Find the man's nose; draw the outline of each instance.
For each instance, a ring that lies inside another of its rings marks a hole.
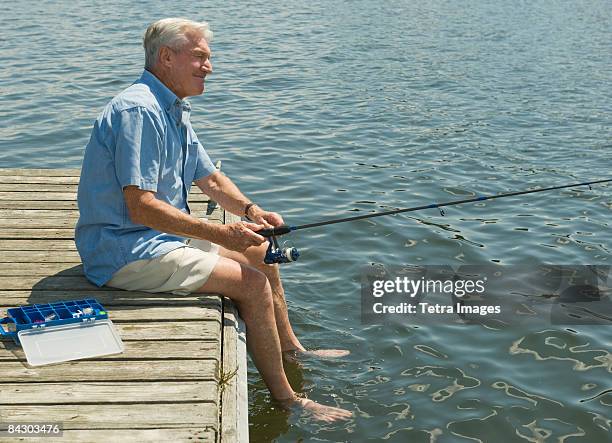
[[[208,74],[212,73],[213,71],[213,69],[212,64],[210,60],[206,60],[206,61],[201,67],[202,70]]]

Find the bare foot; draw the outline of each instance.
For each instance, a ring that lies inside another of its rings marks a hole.
[[[282,353],[286,361],[295,362],[299,361],[304,358],[339,358],[344,357],[350,354],[350,350],[332,349],[306,350],[295,349],[297,350],[286,351]]]
[[[304,414],[311,417],[315,420],[331,423],[341,420],[347,420],[354,416],[352,412],[341,408],[323,405],[309,399],[297,397],[293,398],[295,399],[283,401],[282,403],[286,408],[295,410],[298,409]]]
[[[350,354],[350,350],[334,349],[320,349],[318,350],[307,350],[302,352],[303,356],[308,356],[324,358],[339,358],[344,357]]]

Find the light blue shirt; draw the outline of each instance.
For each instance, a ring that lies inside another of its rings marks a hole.
[[[104,285],[120,268],[133,261],[160,256],[185,245],[185,238],[160,232],[131,222],[123,195],[123,187],[134,184],[143,190],[155,192],[156,198],[190,214],[187,198],[192,182],[213,173],[216,169],[198,139],[189,121],[190,105],[181,100],[150,72],[145,70],[139,80],[111,100],[95,122],[89,142],[86,146],[78,190],[78,204],[80,215],[75,232],[75,242],[83,263],[86,277],[98,286]]]

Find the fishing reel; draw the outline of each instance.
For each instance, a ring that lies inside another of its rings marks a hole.
[[[285,263],[295,262],[299,257],[299,251],[294,247],[281,248],[278,243],[276,237],[272,236],[268,238],[269,245],[264,258],[264,263],[268,264]]]
[[[264,264],[288,263],[297,261],[300,255],[296,247],[289,247],[283,248],[279,246],[276,235],[282,235],[289,232],[288,227],[283,226],[279,228],[265,229],[258,232],[262,236],[267,237],[269,243],[264,260]]]

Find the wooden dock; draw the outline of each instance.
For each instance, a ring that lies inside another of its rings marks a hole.
[[[125,345],[123,354],[40,367],[29,367],[21,348],[3,338],[0,342],[0,424],[60,422],[63,427],[63,438],[51,441],[189,441],[248,442],[246,364],[243,325],[230,301],[218,296],[184,296],[121,291],[110,288],[98,288],[85,280],[73,237],[78,214],[76,199],[79,171],[74,169],[0,169],[0,318],[6,316],[6,309],[20,305],[95,297],[105,306]],[[232,222],[238,218],[217,207],[194,186],[189,200],[193,214],[220,223]],[[237,373],[226,383],[219,381],[237,369]],[[19,441],[19,438],[0,437],[0,441]],[[22,441],[37,441],[31,437]]]

